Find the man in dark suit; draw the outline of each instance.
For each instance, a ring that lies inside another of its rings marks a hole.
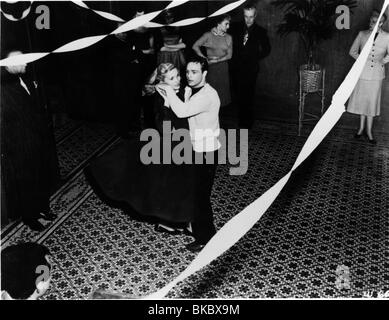
[[[233,46],[233,56],[231,62],[232,77],[235,94],[235,105],[239,105],[239,125],[243,128],[251,128],[253,121],[253,100],[255,89],[256,81],[259,69],[259,61],[270,54],[271,48],[266,29],[259,26],[255,21],[257,10],[255,6],[251,4],[247,4],[243,9],[244,16],[244,20],[232,26]]]
[[[49,127],[46,111],[41,105],[36,93],[37,85],[26,76],[26,64],[8,66],[1,70],[1,156],[2,218],[11,221],[21,217],[23,222],[33,230],[40,231],[46,228],[37,220],[41,218],[45,220],[54,220],[57,216],[50,211],[49,202],[51,188],[58,174],[58,167],[53,134]],[[23,53],[14,49],[5,56],[9,57]]]

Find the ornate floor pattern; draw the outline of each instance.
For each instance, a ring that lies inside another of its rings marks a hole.
[[[84,123],[84,124],[77,128],[64,140],[57,144],[57,149],[58,159],[60,166],[60,174],[62,181],[67,179],[78,171],[94,156],[103,148],[117,138],[112,126],[105,124]]]
[[[63,141],[69,135],[79,128],[82,124],[82,121],[75,120],[71,119],[65,114],[58,114],[53,116],[54,120],[54,135],[57,145]]]
[[[87,123],[70,119],[65,117],[60,125],[55,127],[54,133],[60,171],[61,187],[55,194],[51,196],[51,202],[55,201],[56,197],[68,188],[69,180],[87,165],[88,161],[97,154],[101,152],[118,140],[112,125],[103,124]],[[19,234],[20,232],[30,234],[29,230],[23,226],[21,222],[18,220],[10,223],[1,228],[1,240],[7,239],[3,236],[10,234]],[[60,211],[54,211],[57,213]],[[43,219],[41,222],[44,223]]]
[[[286,187],[267,212],[246,236],[216,261],[174,288],[169,294],[169,298],[314,298],[362,297],[366,291],[389,291],[389,143],[389,136],[381,136],[377,146],[372,146],[363,141],[352,141],[352,132],[336,129],[292,176]],[[193,240],[187,236],[173,236],[156,233],[151,224],[135,221],[118,209],[110,208],[94,194],[80,171],[52,198],[52,209],[61,215],[43,234],[25,233],[20,230],[4,239],[3,246],[23,240],[33,240],[45,244],[52,252],[55,264],[51,288],[42,299],[87,299],[95,287],[124,292],[139,297],[152,293],[177,276],[196,257],[183,246]],[[212,198],[217,229],[269,188],[289,171],[307,137],[296,137],[296,126],[285,125],[281,127],[259,122],[249,137],[249,170],[244,176],[230,176],[228,165],[218,167]],[[336,269],[343,264],[350,269],[350,289],[338,289]]]

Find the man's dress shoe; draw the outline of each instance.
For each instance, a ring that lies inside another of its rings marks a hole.
[[[198,252],[202,250],[205,246],[205,244],[195,241],[191,243],[190,243],[187,245],[186,246],[187,249],[192,252]]]
[[[52,221],[56,219],[58,217],[54,214],[50,212],[46,213],[41,212],[43,213],[40,213],[38,218],[41,218],[48,221]]]
[[[43,231],[45,228],[45,226],[41,224],[38,220],[39,219],[27,219],[23,221],[25,225],[27,225],[31,230],[38,231]]]
[[[178,235],[182,233],[182,232],[176,229],[170,230],[158,224],[154,226],[156,227],[154,228],[156,232],[166,233],[172,235]]]
[[[377,143],[377,142],[374,138],[372,139],[368,138],[368,142],[371,144],[376,145]]]

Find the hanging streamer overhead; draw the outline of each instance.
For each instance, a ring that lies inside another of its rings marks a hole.
[[[106,19],[113,21],[120,22],[126,22],[123,19],[113,14],[106,12],[92,9],[86,5],[83,1],[75,1],[71,0],[71,2],[85,9],[90,10]]]
[[[94,12],[95,13],[108,20],[119,22],[125,22],[125,20],[111,13],[106,12],[92,9],[86,5],[83,1],[75,1],[71,0],[73,3],[81,7]],[[177,6],[181,5],[191,0],[174,0],[164,9],[170,9]],[[146,26],[148,27],[155,26],[162,26],[159,24],[149,23],[151,24]]]
[[[0,66],[8,66],[17,65],[21,63],[30,63],[39,59],[52,53],[69,52],[79,50],[91,46],[112,34],[127,32],[137,28],[141,26],[146,25],[163,11],[184,4],[190,0],[173,0],[164,9],[148,13],[134,18],[125,23],[114,30],[110,33],[104,35],[87,37],[75,40],[58,48],[54,51],[36,54],[35,59],[31,59],[35,53],[22,54],[10,57],[0,60]],[[247,0],[240,0],[229,4],[221,8],[209,16],[212,17],[223,14],[232,10],[243,4]],[[178,21],[171,26],[185,26],[193,24],[208,18],[208,17],[198,18],[186,19],[182,21]],[[72,1],[84,8],[92,10],[81,1]],[[164,25],[153,23],[150,25],[154,27],[159,27]]]

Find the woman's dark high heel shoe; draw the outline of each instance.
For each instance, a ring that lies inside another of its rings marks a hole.
[[[356,139],[360,139],[363,135],[363,133],[360,134],[356,133],[354,135],[355,140]]]
[[[38,219],[25,219],[24,221],[23,219],[24,224],[28,226],[31,230],[36,231],[42,231],[46,228],[43,224],[38,221]]]
[[[376,145],[377,143],[377,141],[373,138],[374,139],[369,139],[368,137],[368,142],[371,144]]]
[[[40,213],[38,218],[41,218],[48,221],[54,221],[57,217],[58,216],[50,212],[45,213],[43,212]]]
[[[182,233],[181,231],[180,233],[180,231],[176,229],[172,230],[170,230],[166,228],[161,225],[158,224],[154,226],[156,227],[154,228],[156,232],[166,233],[172,235],[178,235]]]
[[[189,236],[193,236],[193,232],[187,228],[184,228],[182,231],[183,234]]]

